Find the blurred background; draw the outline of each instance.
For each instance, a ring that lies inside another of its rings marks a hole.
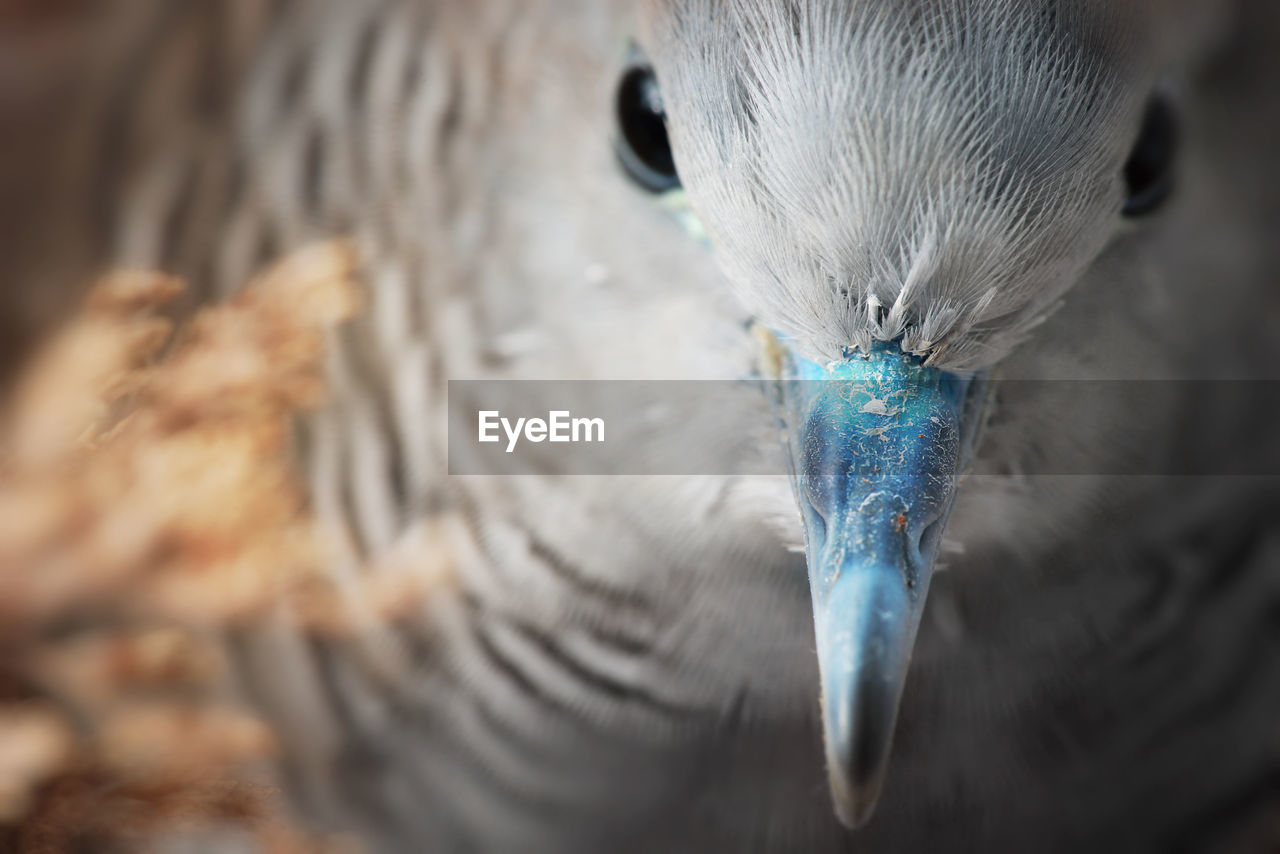
[[[122,191],[169,146],[224,146],[228,95],[248,63],[227,44],[251,50],[271,0],[188,2],[137,0],[2,0],[0,9],[0,455],[0,852],[275,851],[355,851],[350,842],[295,830],[270,769],[278,740],[240,700],[219,635],[293,599],[308,630],[339,636],[346,630],[327,583],[316,571],[325,545],[307,517],[305,492],[290,464],[292,416],[322,400],[323,332],[359,311],[351,257],[343,246],[319,247],[259,280],[254,297],[185,325],[200,298],[189,282],[150,272],[114,270],[112,259],[122,234],[111,213]],[[267,246],[256,270],[285,257],[284,247]]]

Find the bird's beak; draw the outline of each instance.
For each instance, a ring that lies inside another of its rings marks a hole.
[[[952,508],[957,481],[978,432],[986,399],[984,378],[948,375],[887,344],[824,366],[793,356],[787,348],[777,398],[790,459],[794,492],[804,523],[822,695],[822,708],[829,779],[837,816],[846,826],[857,827],[869,820],[881,790],[902,691],[942,534]]]

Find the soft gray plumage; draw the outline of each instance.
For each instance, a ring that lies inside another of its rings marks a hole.
[[[1003,378],[1257,376],[1277,352],[1265,320],[1275,301],[1268,245],[1277,196],[1261,115],[1274,114],[1265,3],[1247,4],[1234,30],[1224,4],[997,0],[733,0],[317,1],[280,4],[252,40],[254,59],[218,125],[161,139],[123,195],[122,258],[200,274],[212,290],[239,282],[261,259],[312,237],[353,230],[368,259],[371,312],[334,343],[334,404],[304,427],[318,513],[350,535],[339,578],[372,554],[447,546],[457,555],[457,582],[406,626],[378,627],[350,645],[307,645],[283,632],[240,640],[247,686],[284,726],[291,792],[312,819],[358,830],[385,851],[1148,850],[1237,844],[1274,800],[1280,728],[1280,666],[1274,644],[1279,555],[1271,480],[1017,476],[1040,456],[1155,463],[1198,446],[1198,430],[1251,438],[1253,409],[1208,413],[1174,395],[1157,423],[1134,425],[1125,410],[1053,412],[1026,385],[999,402],[979,454],[1012,474],[967,481],[946,534],[961,547],[935,582],[902,705],[896,748],[876,817],[853,834],[836,822],[826,788],[810,604],[791,489],[783,478],[448,478],[445,465],[446,378],[737,378],[753,371],[758,353],[743,325],[754,316],[819,360],[905,334],[904,346],[946,368],[996,368]],[[613,156],[613,94],[631,38],[651,57],[666,100],[677,165],[715,254],[623,176]],[[1187,136],[1177,199],[1151,220],[1122,222],[1122,167],[1153,86],[1174,93]],[[1236,32],[1232,60],[1202,66]]]
[[[1021,2],[800,4],[693,0],[658,4],[652,42],[682,176],[739,292],[761,322],[797,337],[810,354],[825,361],[838,358],[844,348],[903,338],[905,348],[952,368],[987,367],[1007,354],[1025,331],[1045,314],[1114,232],[1114,214],[1123,195],[1121,168],[1133,144],[1153,80],[1152,33],[1126,4],[1025,3]]]

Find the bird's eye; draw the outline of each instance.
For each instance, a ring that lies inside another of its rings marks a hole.
[[[653,193],[662,193],[680,187],[666,128],[666,114],[658,84],[652,68],[645,66],[631,67],[624,75],[618,89],[616,107],[619,134],[616,146],[619,158],[628,175],[640,186]]]
[[[1174,163],[1177,151],[1178,137],[1177,121],[1172,107],[1165,98],[1157,96],[1148,103],[1138,140],[1125,165],[1124,173],[1127,189],[1127,198],[1122,212],[1127,217],[1139,217],[1155,211],[1170,196],[1174,183]]]

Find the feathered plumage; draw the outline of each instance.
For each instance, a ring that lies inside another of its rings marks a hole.
[[[904,337],[903,347],[948,368],[987,367],[1006,354],[1057,301],[1110,237],[1123,196],[1121,168],[1134,140],[1156,66],[1149,23],[1125,4],[980,0],[941,4],[933,2],[820,4],[765,0],[728,4],[702,0],[662,2],[651,40],[669,111],[674,150],[694,205],[717,245],[737,291],[764,322],[795,336],[810,355],[829,361],[849,349]]]

